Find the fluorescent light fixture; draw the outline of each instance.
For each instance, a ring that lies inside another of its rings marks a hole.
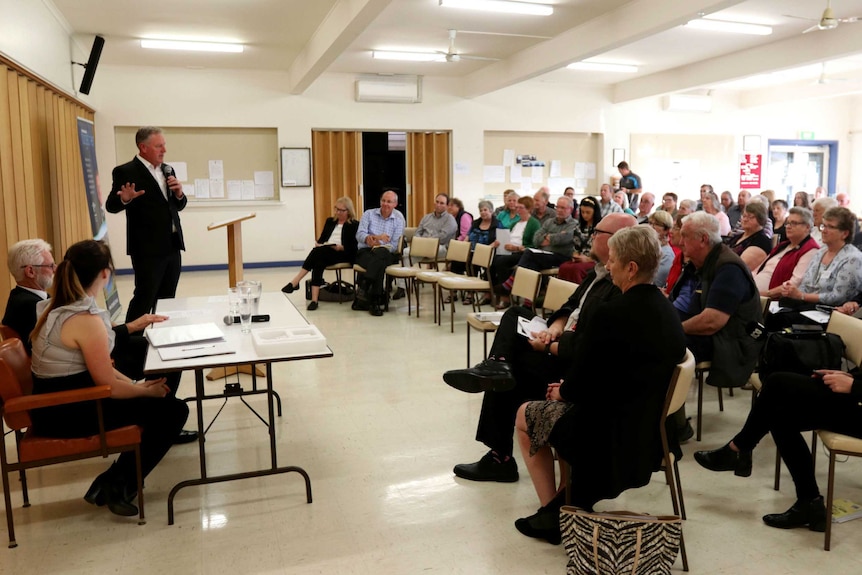
[[[439,0],[439,5],[444,7],[459,8],[473,10],[486,11],[503,13],[548,16],[553,14],[553,7],[549,5],[525,2],[521,2],[504,0]]]
[[[446,55],[441,53],[431,52],[388,51],[386,50],[374,50],[372,53],[372,58],[377,59],[406,61],[423,62],[446,62]]]
[[[772,34],[772,27],[767,25],[702,18],[690,21],[686,25],[686,27],[701,30],[720,32],[763,36]]]
[[[629,73],[638,73],[638,66],[627,64],[622,64],[602,62],[593,62],[584,61],[568,64],[567,69],[602,72]]]
[[[141,39],[141,48],[171,50],[217,52],[238,53],[242,53],[244,49],[243,44],[231,43],[201,42],[191,41],[169,40]]]

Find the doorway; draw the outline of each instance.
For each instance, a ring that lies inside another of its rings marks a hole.
[[[796,141],[787,141],[769,140],[769,147],[766,187],[775,190],[777,198],[786,199],[791,206],[794,194],[799,191],[813,192],[819,186],[823,186],[831,197],[835,195],[834,182],[837,163],[837,142],[800,140]]]
[[[406,132],[362,132],[362,183],[364,192],[363,197],[364,202],[363,211],[379,207],[380,203],[380,196],[384,190],[394,190],[398,195],[398,204],[397,209],[406,217],[408,212],[407,203],[406,148]]]

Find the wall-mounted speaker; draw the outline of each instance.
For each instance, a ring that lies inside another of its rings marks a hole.
[[[97,35],[94,40],[88,60],[86,64],[81,64],[85,69],[84,75],[79,90],[80,93],[89,94],[105,41],[103,37]]]

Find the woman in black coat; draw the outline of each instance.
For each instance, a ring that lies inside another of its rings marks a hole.
[[[551,445],[572,467],[572,504],[589,510],[599,500],[617,497],[624,490],[645,485],[661,464],[662,454],[659,421],[673,371],[685,355],[685,336],[673,306],[651,282],[660,260],[660,244],[656,233],[650,226],[636,226],[618,231],[609,240],[610,255],[606,266],[622,295],[599,306],[586,323],[580,322],[577,327],[582,336],[564,381],[549,384],[545,401],[527,402],[520,407],[516,417],[517,433],[523,456],[542,506],[535,515],[516,521],[515,526],[526,535],[560,543],[559,516],[565,485],[556,486]]]
[[[356,218],[353,204],[350,198],[342,197],[335,201],[335,217],[327,218],[322,232],[303,264],[301,269],[291,281],[281,289],[284,293],[290,293],[299,288],[300,280],[311,271],[311,300],[307,306],[307,310],[317,310],[320,287],[324,285],[323,274],[326,267],[339,263],[354,263],[357,250],[357,242],[356,235],[358,228],[359,222]]]

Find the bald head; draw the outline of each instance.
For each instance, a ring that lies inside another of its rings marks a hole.
[[[591,257],[603,265],[607,263],[609,255],[608,240],[614,233],[621,229],[637,225],[637,221],[633,216],[622,213],[613,213],[602,218],[596,228],[591,249]]]
[[[840,192],[836,194],[835,198],[837,201],[839,206],[842,207],[849,208],[850,204],[850,199],[849,194],[844,192]]]

